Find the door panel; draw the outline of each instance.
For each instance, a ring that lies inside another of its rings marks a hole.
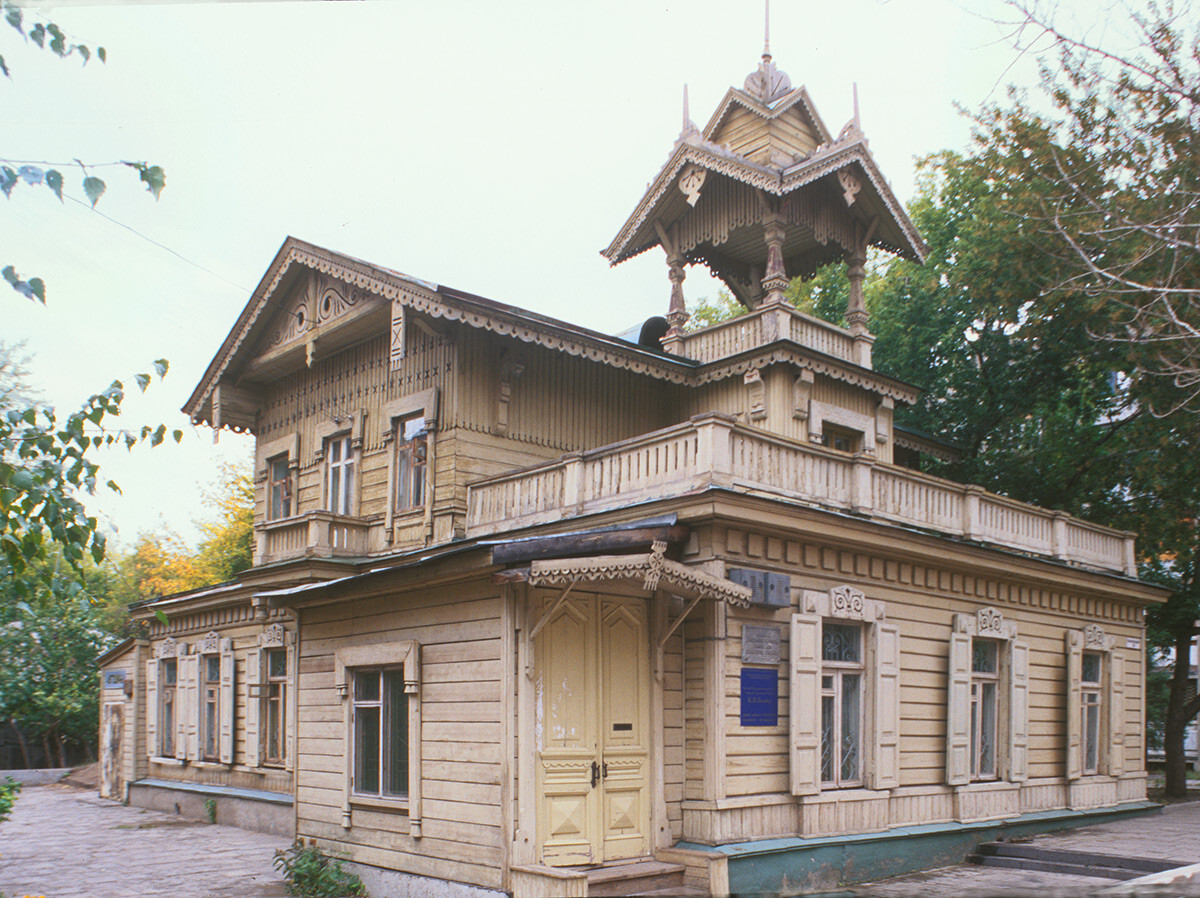
[[[538,822],[543,862],[552,865],[586,864],[645,855],[649,852],[649,712],[649,640],[645,600],[573,594],[549,620],[537,637],[535,692],[538,760]],[[552,594],[532,603],[537,616],[557,600]]]

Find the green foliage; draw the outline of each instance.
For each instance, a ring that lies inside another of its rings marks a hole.
[[[210,824],[216,824],[217,820],[217,803],[215,799],[210,798],[205,800],[204,805],[207,819]]]
[[[15,803],[17,795],[21,789],[20,783],[11,778],[6,776],[4,780],[0,785],[0,822],[7,820],[11,814],[12,808]]]
[[[688,310],[690,317],[686,327],[690,331],[694,331],[738,317],[746,313],[746,308],[727,291],[722,288],[714,299],[703,297],[697,300]]]
[[[283,874],[287,887],[288,893],[303,898],[341,898],[345,896],[366,896],[366,891],[360,879],[355,875],[343,870],[340,859],[329,856],[313,843],[306,845],[298,839],[289,849],[275,851],[273,865]]]
[[[78,573],[56,553],[36,562],[39,574],[31,591],[27,585],[23,597],[15,593],[14,582],[3,561],[0,566],[0,719],[16,721],[27,739],[41,740],[48,752],[59,751],[58,765],[65,765],[64,741],[81,747],[93,745],[97,734],[99,682],[95,672],[95,659],[116,641],[104,625],[106,608],[93,600],[93,582],[80,581]]]
[[[166,426],[144,427],[140,434],[112,428],[107,422],[120,414],[126,388],[116,380],[107,390],[89,397],[79,410],[63,417],[48,407],[3,399],[0,403],[0,556],[11,573],[16,596],[29,597],[30,586],[27,577],[31,563],[44,557],[51,546],[56,548],[65,562],[78,570],[86,556],[97,562],[104,558],[106,542],[95,518],[89,515],[78,493],[94,493],[98,485],[99,469],[89,452],[97,447],[123,444],[130,448],[144,441],[157,445],[166,438]],[[160,377],[166,373],[167,363],[160,359],[154,366]],[[147,374],[137,377],[142,388],[151,381]],[[181,429],[171,433],[177,443],[182,437]],[[111,480],[106,486],[119,489]]]

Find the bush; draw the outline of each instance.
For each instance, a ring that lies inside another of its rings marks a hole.
[[[5,777],[4,783],[0,783],[0,822],[7,820],[11,813],[12,807],[16,800],[17,794],[21,788],[21,784],[10,777]]]
[[[307,898],[343,898],[347,896],[366,896],[365,887],[357,876],[342,869],[341,861],[328,855],[313,843],[306,846],[298,839],[289,849],[275,851],[274,865],[283,874],[289,894]]]

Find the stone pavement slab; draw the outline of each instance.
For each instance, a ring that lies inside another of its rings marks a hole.
[[[934,898],[1013,898],[1032,896],[1039,898],[1080,898],[1101,894],[1104,889],[1120,885],[1116,880],[962,864],[955,867],[904,876],[856,886],[851,890],[858,895],[903,898],[910,896],[930,896]],[[1042,849],[1084,851],[1127,857],[1137,857],[1179,861],[1181,865],[1200,862],[1200,800],[1165,806],[1158,814],[1130,818],[1064,832],[1043,834],[1026,841]],[[1200,889],[1176,888],[1161,894],[1200,895]]]
[[[281,876],[272,868],[273,851],[289,844],[283,838],[222,826],[196,822],[99,798],[95,792],[62,785],[25,787],[16,802],[11,819],[0,825],[0,894],[13,898],[30,895],[52,898],[136,898],[144,896],[174,896],[182,898],[275,898],[286,895]]]

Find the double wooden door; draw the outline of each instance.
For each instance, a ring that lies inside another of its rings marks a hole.
[[[645,599],[572,593],[557,609],[536,638],[535,717],[538,750],[537,773],[539,843],[542,863],[558,866],[588,864],[649,855],[650,779],[649,686],[649,637]],[[535,618],[555,604],[556,596],[546,595],[534,608]]]

